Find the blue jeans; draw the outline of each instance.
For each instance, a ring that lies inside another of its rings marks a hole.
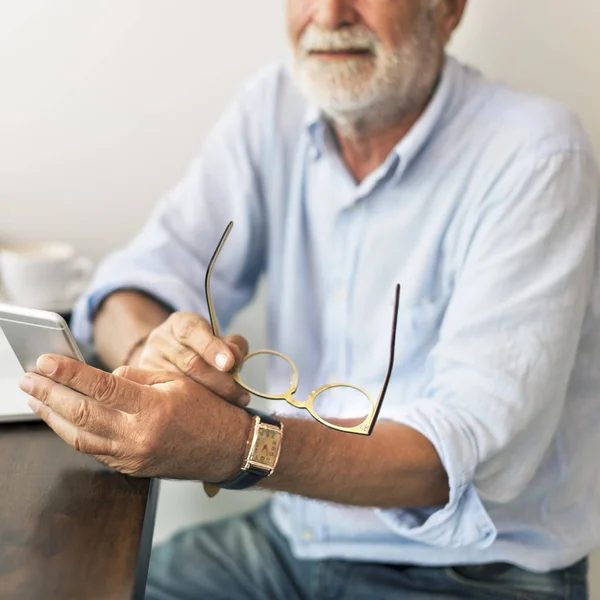
[[[424,567],[353,562],[341,560],[299,560],[292,555],[288,543],[271,520],[267,505],[250,513],[189,529],[177,535],[167,543],[153,549],[146,591],[146,600],[276,600],[325,599],[371,600],[480,599],[496,600],[587,599],[587,560],[583,560],[566,569],[545,574],[534,574],[506,564],[462,567]]]

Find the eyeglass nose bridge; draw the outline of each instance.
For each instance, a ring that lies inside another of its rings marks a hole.
[[[297,390],[299,379],[299,373],[295,364],[285,355],[273,350],[265,350],[253,351],[245,356],[239,366],[236,366],[231,373],[234,380],[245,390],[254,395],[271,400],[285,400],[294,407],[301,408],[305,408],[305,402],[296,400],[293,395]],[[240,373],[241,369],[248,360],[259,355],[271,355],[285,360],[292,369],[292,373],[290,379],[290,385],[286,392],[282,394],[270,395],[256,390],[249,386],[241,380]]]

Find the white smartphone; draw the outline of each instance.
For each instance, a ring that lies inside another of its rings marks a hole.
[[[36,414],[28,408],[26,401],[26,396],[18,387],[18,382],[23,372],[35,370],[37,358],[44,353],[58,354],[86,362],[65,320],[59,315],[52,312],[26,308],[0,303],[0,422],[36,419]]]

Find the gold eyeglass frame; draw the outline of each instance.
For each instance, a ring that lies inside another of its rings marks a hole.
[[[377,400],[373,400],[366,390],[352,384],[342,383],[332,383],[324,385],[312,391],[306,401],[296,400],[293,396],[297,390],[299,379],[299,373],[297,368],[290,358],[273,350],[260,350],[252,352],[246,355],[239,366],[235,366],[230,372],[234,380],[245,390],[254,395],[271,400],[284,400],[294,407],[307,410],[315,420],[332,429],[347,433],[352,433],[367,436],[371,434],[378,417],[380,410],[390,379],[394,361],[396,330],[397,325],[400,291],[400,286],[398,283],[395,287],[395,296],[389,362],[384,381]],[[360,392],[368,399],[371,406],[369,413],[360,424],[353,426],[342,426],[326,421],[314,411],[313,406],[315,399],[322,393],[333,388],[350,388]],[[292,374],[288,390],[282,394],[271,395],[254,389],[247,385],[241,380],[240,373],[242,367],[248,360],[259,355],[272,355],[284,359],[292,369]],[[227,226],[209,263],[205,279],[205,290],[212,332],[215,337],[220,337],[220,330],[210,291],[210,278],[217,259],[233,227],[233,220]]]

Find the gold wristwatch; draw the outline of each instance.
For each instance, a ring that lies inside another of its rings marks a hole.
[[[213,484],[219,488],[238,490],[245,489],[255,485],[263,479],[271,475],[274,471],[279,458],[283,433],[283,424],[272,416],[250,408],[244,409],[253,416],[252,423],[246,445],[246,449],[242,466],[239,472],[230,479]]]

